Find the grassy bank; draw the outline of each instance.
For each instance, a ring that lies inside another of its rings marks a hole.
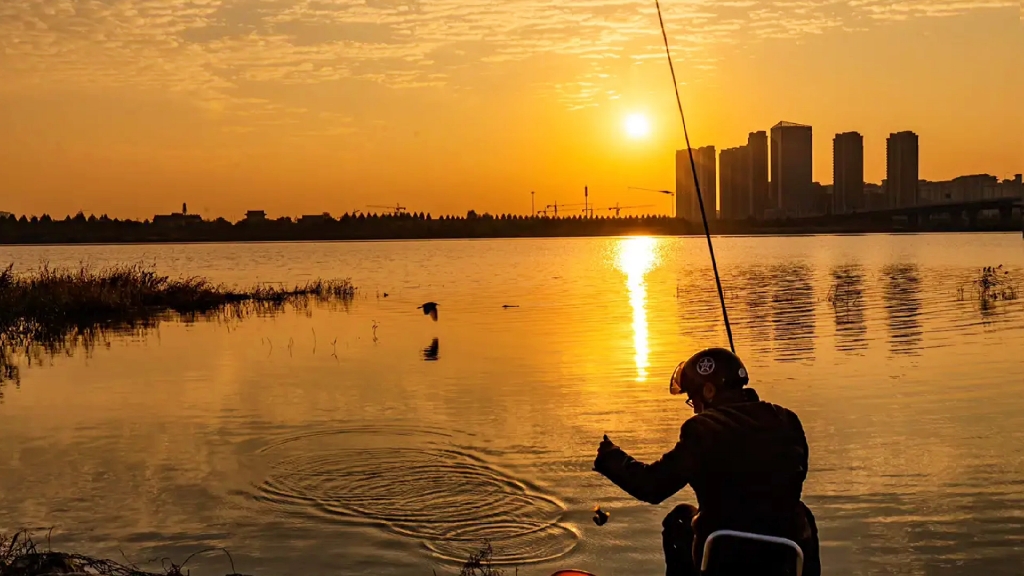
[[[125,558],[124,563],[94,558],[84,555],[51,551],[48,544],[44,550],[35,543],[29,531],[21,531],[10,537],[0,534],[0,576],[47,576],[56,575],[101,576],[186,576],[190,573],[186,567],[194,557],[205,554],[223,554],[231,572],[224,576],[249,576],[236,571],[234,560],[225,548],[212,548],[196,552],[178,564],[169,559],[160,559],[161,569],[157,572],[146,571]],[[511,574],[494,566],[492,561],[493,549],[489,543],[484,542],[479,550],[470,555],[459,571],[459,576],[518,576],[518,568]],[[441,576],[436,571],[431,571],[431,576]]]
[[[356,290],[349,280],[317,280],[290,287],[259,285],[246,289],[231,288],[200,277],[168,277],[142,265],[122,265],[96,269],[86,266],[75,268],[57,268],[46,265],[25,273],[19,273],[10,265],[0,271],[0,379],[12,379],[11,355],[21,353],[29,355],[39,351],[54,353],[78,346],[92,344],[106,332],[139,330],[154,326],[161,319],[173,317],[189,320],[214,317],[239,318],[255,314],[276,312],[290,306],[302,308],[317,302],[351,302]]]
[[[8,538],[0,533],[0,576],[40,576],[63,575],[92,576],[187,576],[188,572],[185,567],[195,554],[186,559],[179,565],[167,559],[162,560],[161,572],[148,572],[125,560],[125,564],[114,561],[99,559],[77,554],[52,551],[47,544],[45,550],[38,546],[27,531],[21,531]],[[199,554],[216,551],[223,553],[231,567],[231,573],[225,576],[246,576],[235,571],[233,559],[225,549],[203,550]]]

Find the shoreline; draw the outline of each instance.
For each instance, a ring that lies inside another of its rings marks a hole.
[[[465,216],[442,216],[438,218],[422,213],[344,215],[337,219],[325,214],[294,219],[287,217],[268,219],[261,213],[233,223],[224,219],[204,220],[198,215],[183,213],[154,217],[153,221],[120,220],[80,214],[60,220],[44,217],[0,219],[0,245],[127,244],[251,242],[306,242],[510,238],[654,236],[705,236],[705,227],[703,223],[661,215],[618,217],[561,217],[479,214],[471,211]],[[707,222],[711,234],[717,236],[788,236],[991,232],[1023,232],[1024,224],[1019,200],[1001,199],[972,204],[970,210],[955,206],[928,206],[885,211],[764,220],[748,219],[717,219]]]
[[[340,237],[332,235],[258,237],[223,237],[219,238],[201,237],[162,236],[143,238],[74,238],[54,240],[42,240],[33,238],[17,239],[0,239],[0,247],[99,246],[133,245],[250,244],[385,242],[455,241],[474,240],[561,239],[586,238],[612,238],[636,236],[648,236],[670,238],[704,238],[704,233],[673,233],[657,230],[639,228],[608,233],[526,234],[405,235],[401,236],[370,235],[355,237]],[[895,236],[973,234],[1024,234],[1019,226],[989,228],[908,230],[899,228],[865,230],[831,229],[826,228],[794,230],[787,227],[740,231],[711,231],[711,237],[719,238],[850,236],[895,235]]]

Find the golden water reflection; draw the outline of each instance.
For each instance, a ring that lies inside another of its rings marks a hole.
[[[659,249],[660,240],[652,237],[632,237],[622,239],[616,247],[617,266],[626,276],[626,282],[633,316],[632,325],[634,336],[635,362],[638,382],[645,382],[649,363],[648,326],[646,308],[647,291],[645,276],[660,264]]]

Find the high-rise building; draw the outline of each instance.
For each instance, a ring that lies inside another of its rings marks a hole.
[[[832,209],[833,213],[840,214],[853,211],[863,211],[866,207],[864,193],[864,172],[863,139],[862,135],[856,132],[848,132],[835,135],[833,146],[833,191],[832,196],[833,204]]]
[[[812,127],[789,122],[781,122],[771,129],[771,161],[770,204],[772,208],[776,208],[781,215],[796,216],[807,214],[813,210],[814,202],[812,186],[812,148],[813,142]]]
[[[734,148],[724,149],[720,155],[720,195],[721,201],[720,214],[722,219],[745,219],[753,213],[751,203],[751,186],[749,148],[744,146]]]
[[[750,198],[751,214],[756,218],[763,218],[765,210],[768,206],[769,192],[769,158],[768,137],[765,131],[749,133],[747,146],[748,150],[750,189]]]
[[[677,217],[697,222],[701,220],[700,209],[688,152],[686,149],[676,151],[676,213]],[[707,146],[693,150],[693,158],[708,220],[714,219],[716,215],[717,203],[717,189],[716,150],[714,146]]]
[[[919,169],[919,158],[918,135],[910,131],[905,131],[891,134],[887,140],[887,154],[886,175],[887,193],[891,207],[909,207],[917,205],[918,201]]]

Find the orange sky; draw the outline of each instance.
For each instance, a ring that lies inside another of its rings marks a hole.
[[[597,205],[650,204],[667,213],[670,199],[626,187],[669,187],[674,180],[673,150],[684,146],[652,3],[623,0],[550,1],[404,0],[3,0],[0,14],[0,211],[61,216],[78,211],[142,218],[178,209],[183,201],[204,216],[238,218],[248,209],[264,209],[274,216],[362,209],[368,204],[395,204],[436,214],[469,210],[527,213],[532,189],[538,204],[580,202],[585,184]],[[1004,178],[1024,170],[1020,5],[1005,0],[793,0],[665,0],[666,17],[694,145],[728,147],[744,143],[747,133],[786,119],[815,126],[815,180],[831,182],[831,138],[837,131],[858,130],[865,135],[866,178],[877,183],[884,173],[884,141],[887,133],[910,128],[921,136],[921,177],[935,180],[984,171]],[[622,128],[625,117],[638,113],[648,116],[653,128],[648,138],[630,139]]]

